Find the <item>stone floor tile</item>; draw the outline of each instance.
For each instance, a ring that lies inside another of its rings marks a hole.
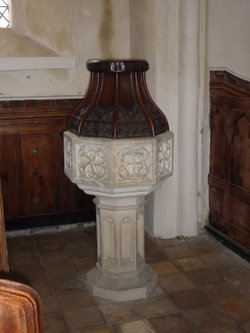
[[[75,308],[81,308],[92,307],[97,305],[96,302],[94,298],[89,292],[85,291],[76,291],[76,292],[64,294],[58,296],[58,301],[60,305],[61,310],[65,312],[72,310]]]
[[[85,283],[84,276],[80,274],[78,276],[77,274],[73,276],[68,276],[61,278],[56,278],[51,280],[52,283],[55,290],[58,295],[62,294],[69,293],[76,291],[80,291],[87,288],[85,288]]]
[[[43,306],[44,313],[46,314],[50,314],[59,312],[60,309],[59,304],[57,298],[53,295],[51,295],[47,297],[41,297]]]
[[[238,289],[236,288],[231,284],[225,281],[222,281],[217,283],[204,286],[201,289],[206,296],[212,301],[216,301],[216,302],[229,300],[232,299],[241,299],[242,295]]]
[[[58,242],[54,241],[53,242],[41,243],[36,244],[38,251],[41,254],[45,253],[49,253],[55,251],[59,252],[60,251],[64,251],[65,249],[61,242],[57,241]]]
[[[58,232],[54,231],[50,232],[42,233],[34,233],[32,236],[32,238],[36,245],[41,244],[61,243],[60,237]]]
[[[243,333],[241,329],[233,326],[229,327],[224,327],[213,329],[207,329],[205,328],[199,331],[199,333]]]
[[[243,322],[250,321],[250,300],[244,299],[240,299],[242,300],[233,300],[222,302],[219,305],[222,310],[229,316],[234,320],[237,321]]]
[[[250,282],[250,264],[246,267],[241,265],[237,263],[235,263],[235,264],[228,267],[219,268],[218,270],[223,277],[223,279],[235,285],[236,286],[238,286],[244,281]]]
[[[93,246],[97,243],[95,242],[93,242],[91,236],[90,238],[88,229],[93,229],[93,227],[91,228],[86,228],[82,230],[69,230],[60,232],[59,235],[60,240],[62,240],[65,244],[69,244],[69,246],[75,244],[79,246],[81,245],[79,244],[85,244]],[[95,227],[94,229],[94,234],[95,232]],[[96,238],[96,233],[94,237]]]
[[[245,333],[250,333],[250,321],[249,321],[245,323],[241,326]]]
[[[8,252],[9,257],[14,257],[31,256],[38,253],[37,249],[31,237],[29,236],[27,236],[22,237],[14,237],[9,239],[11,240],[7,240],[7,244]]]
[[[169,314],[178,312],[179,310],[169,297],[166,297],[168,296],[164,294],[162,295],[154,298],[141,301],[138,301],[137,307],[136,308],[136,312],[139,314],[140,318],[154,316],[164,314]]]
[[[160,285],[161,285],[166,292],[170,293],[183,290],[195,288],[195,284],[190,280],[182,273],[178,273],[180,274],[175,274],[167,276],[162,276],[159,280]]]
[[[45,266],[57,263],[62,261],[69,260],[70,260],[69,254],[68,254],[66,250],[59,250],[61,251],[56,251],[45,253],[44,252],[41,256],[40,254],[40,260],[42,264],[43,265]]]
[[[71,253],[79,251],[80,249],[87,248],[95,248],[97,247],[89,243],[88,239],[85,238],[87,237],[82,237],[81,241],[79,238],[79,236],[72,238],[69,242],[69,240],[63,242],[68,251],[73,252]]]
[[[91,269],[95,267],[97,260],[95,257],[87,257],[89,258],[77,259],[73,259],[74,262],[76,266],[78,273],[84,274],[89,272]]]
[[[179,272],[179,271],[175,265],[171,262],[166,260],[164,261],[162,261],[149,263],[149,265],[158,276],[162,276],[172,274]]]
[[[14,237],[8,237],[7,240],[7,246],[9,250],[15,249],[16,250],[17,250],[23,247],[32,248],[34,247],[34,243],[32,237],[30,236],[18,236]]]
[[[180,246],[186,244],[186,241],[183,239],[176,238],[173,238],[169,239],[154,239],[154,241],[157,245],[158,247],[162,248],[166,248]]]
[[[176,264],[177,268],[178,266],[181,270],[186,271],[199,270],[207,268],[206,264],[201,260],[198,258],[194,257],[192,258],[185,258],[172,261]]]
[[[69,327],[72,331],[74,331],[78,329],[102,326],[105,325],[105,321],[103,316],[100,310],[96,307],[92,307],[90,308],[79,308],[73,309],[69,312],[65,312],[65,316],[66,322]]]
[[[138,301],[133,301],[135,302],[124,302],[120,303],[110,302],[104,302],[99,305],[100,308],[104,316],[109,323],[113,325],[116,324],[120,324],[118,323],[133,321],[141,319],[141,317],[137,310],[139,309]]]
[[[151,326],[147,320],[137,320],[139,321],[134,321],[126,323],[120,324],[120,332],[123,333],[155,333],[155,331]]]
[[[249,280],[245,281],[247,280],[240,281],[237,287],[237,288],[241,294],[250,299],[250,278]]]
[[[71,275],[69,276],[71,276],[77,273],[77,269],[73,261],[68,259],[65,260],[60,262],[55,263],[52,265],[47,265],[45,268],[47,274],[49,278],[63,277]]]
[[[90,244],[96,248],[97,246],[97,235],[96,228],[94,227],[89,227],[91,228],[87,228],[86,233],[88,237],[89,241]]]
[[[164,249],[164,253],[167,255],[168,259],[172,260],[174,259],[178,259],[190,257],[194,257],[195,255],[193,251],[191,250],[187,244],[182,245],[173,247],[169,247]]]
[[[81,329],[74,332],[76,333],[113,333],[113,331],[109,328],[104,327],[100,328],[89,329],[85,330],[87,329]]]
[[[157,317],[149,319],[149,321],[154,329],[155,329],[156,333],[193,333],[194,331],[189,322],[184,318],[182,314],[172,314],[172,315]]]
[[[184,290],[169,294],[170,297],[173,301],[180,309],[184,310],[188,310],[200,308],[200,307],[208,305],[211,303],[210,301],[203,293],[196,289],[190,289],[188,290]]]
[[[204,307],[186,312],[187,315],[191,320],[198,328],[199,330],[203,330],[208,331],[218,329],[224,327],[228,327],[232,326],[233,323],[221,310],[211,306],[208,306]]]
[[[188,242],[188,246],[191,251],[197,256],[209,255],[214,254],[220,254],[222,251],[222,246],[210,240],[206,240],[202,239],[204,240],[195,240],[191,242]]]
[[[218,254],[212,254],[201,256],[200,257],[207,267],[214,267],[223,268],[231,265],[235,265],[235,261],[232,257],[225,253],[222,253]]]
[[[34,267],[30,266],[25,266],[21,267],[17,267],[19,268],[17,269],[14,268],[14,274],[17,276],[23,276],[24,278],[25,279],[31,282],[33,282],[37,280],[46,279],[47,279],[47,277],[45,269],[41,266]]]
[[[167,256],[162,250],[155,246],[150,246],[152,247],[146,247],[145,250],[145,261],[148,263],[158,261],[162,261],[167,260]]]
[[[68,333],[68,329],[66,326],[65,321],[63,317],[60,313],[54,313],[46,316],[45,315],[44,326],[44,332],[47,333]]]
[[[94,257],[96,260],[97,256],[97,248],[93,246],[83,246],[79,247],[79,245],[78,248],[73,249],[75,250],[69,250],[70,256],[75,259],[82,259],[90,257]]]
[[[63,247],[64,247],[63,243],[60,238],[58,232],[52,232],[50,233],[41,233],[32,235],[32,238],[35,245],[38,248],[43,245],[48,245],[49,248],[51,244],[55,246],[57,245]],[[46,249],[45,250],[46,252]]]
[[[218,273],[216,269],[211,268],[209,269],[198,270],[192,271],[188,271],[185,273],[189,280],[190,280],[195,284],[198,286],[201,286],[218,282],[222,280],[222,278],[220,274]]]
[[[41,297],[48,297],[52,295],[55,295],[55,291],[54,290],[53,285],[50,280],[46,279],[39,279],[41,280],[36,280],[30,284],[32,285],[31,286],[38,292]]]
[[[40,258],[38,254],[29,254],[29,255],[13,257],[12,260],[12,265],[17,268],[25,266],[29,266],[36,267],[41,265],[40,260]]]

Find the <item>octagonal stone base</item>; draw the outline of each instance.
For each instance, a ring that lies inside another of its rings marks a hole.
[[[88,283],[94,295],[116,301],[125,301],[145,298],[150,294],[157,284],[156,274],[144,262],[144,216],[145,196],[156,189],[164,180],[172,174],[172,148],[173,134],[169,132],[163,133],[155,137],[126,139],[117,140],[83,137],[79,137],[69,132],[64,132],[65,172],[74,183],[88,194],[95,195],[97,238],[97,266],[87,274]]]
[[[90,271],[87,275],[87,281],[89,286],[92,291],[93,295],[103,298],[112,300],[117,302],[124,301],[128,301],[140,299],[148,297],[155,288],[157,284],[157,278],[156,274],[152,271],[150,267],[146,265],[143,265],[134,272],[126,273],[115,274],[111,274],[107,272],[102,272],[98,265]]]

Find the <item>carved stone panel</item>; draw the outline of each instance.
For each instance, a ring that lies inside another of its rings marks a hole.
[[[65,132],[65,172],[71,180],[87,193],[96,195],[96,190],[102,193],[122,193],[126,187],[137,191],[139,186],[147,194],[172,174],[173,164],[173,135],[170,131],[155,137],[147,138],[117,140],[93,138],[78,137],[74,134],[69,132]]]
[[[116,182],[123,182],[121,183],[137,181],[143,181],[147,180],[148,181],[152,180],[152,162],[151,164],[152,156],[152,144],[145,145],[129,145],[125,146],[117,147],[116,152],[117,165],[116,172]]]
[[[171,175],[173,170],[173,155],[172,157],[173,151],[173,141],[171,137],[169,140],[163,140],[158,143],[158,147],[157,166],[157,175],[159,179],[164,178]]]
[[[85,144],[87,145],[79,145],[77,153],[77,177],[87,181],[104,181],[108,179],[108,175],[110,167],[109,158],[109,152],[108,147],[104,146],[96,145],[91,145]]]
[[[65,173],[69,175],[72,175],[73,171],[72,168],[73,160],[72,162],[73,157],[72,156],[73,152],[72,141],[70,138],[65,136],[64,139],[64,157]]]

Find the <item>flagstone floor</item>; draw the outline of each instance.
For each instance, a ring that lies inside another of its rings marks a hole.
[[[207,234],[193,239],[182,239],[156,240],[146,236],[146,261],[158,275],[159,285],[151,296],[145,300],[117,303],[97,298],[92,296],[86,285],[86,273],[96,264],[96,236],[94,227],[84,228],[78,228],[66,231],[54,231],[47,233],[33,232],[28,235],[7,237],[11,269],[13,279],[31,285],[41,296],[44,308],[45,333],[240,333],[250,333],[250,264],[233,253]]]

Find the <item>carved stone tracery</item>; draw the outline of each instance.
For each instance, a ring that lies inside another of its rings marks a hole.
[[[172,140],[170,141],[164,141],[159,143],[158,152],[158,176],[160,177],[165,176],[172,172]]]
[[[65,171],[70,174],[72,173],[72,142],[69,138],[65,138],[64,141],[64,153],[65,159],[64,157],[65,165]]]
[[[118,180],[129,180],[146,178],[150,178],[150,151],[144,146],[138,147],[130,146],[123,147],[117,152],[118,160],[118,168],[117,166],[118,174]]]
[[[78,153],[79,158],[78,161],[78,176],[90,180],[103,180],[107,178],[108,170],[107,166],[108,166],[107,156],[108,154],[106,147],[102,146],[103,147],[94,146],[80,145]]]

